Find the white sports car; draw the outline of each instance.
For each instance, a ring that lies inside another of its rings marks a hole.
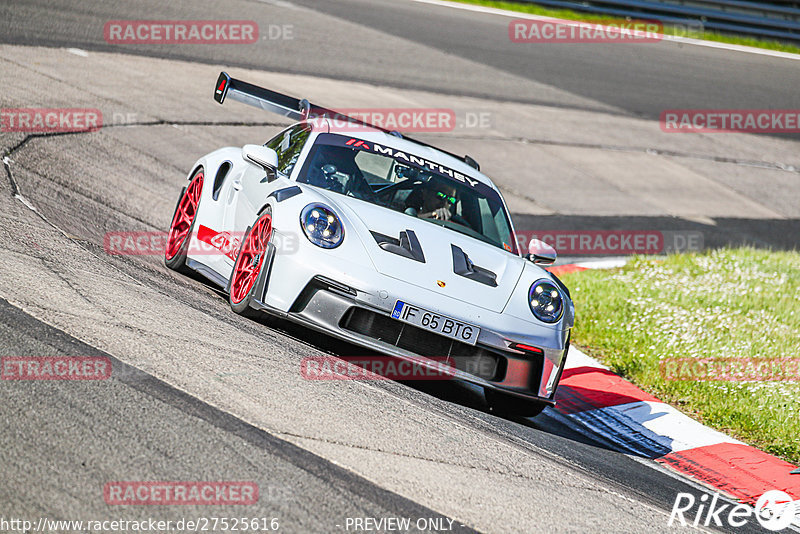
[[[460,157],[403,136],[351,119],[345,124],[329,119],[329,110],[220,74],[214,97],[221,104],[229,97],[300,121],[262,145],[222,148],[200,158],[191,170],[173,215],[165,258],[167,266],[183,273],[195,271],[227,291],[232,310],[240,315],[261,312],[278,316],[389,356],[438,369],[443,358],[453,368],[453,377],[482,386],[490,406],[501,413],[535,415],[552,404],[566,358],[575,311],[567,289],[557,278],[536,264],[553,263],[556,252],[538,242],[527,256],[519,252],[512,223],[500,192],[469,156]]]

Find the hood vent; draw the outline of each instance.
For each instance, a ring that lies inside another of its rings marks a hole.
[[[375,232],[371,232],[373,237],[381,248],[388,252],[399,255],[418,262],[425,263],[425,258],[419,241],[413,230],[406,230],[399,233],[399,239]]]
[[[453,260],[453,269],[455,274],[459,275],[491,287],[497,287],[496,274],[489,270],[475,265],[461,248],[455,245],[451,244]]]

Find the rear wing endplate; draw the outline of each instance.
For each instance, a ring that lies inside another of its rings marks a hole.
[[[234,79],[225,72],[221,72],[217,81],[214,98],[218,103],[223,104],[227,97],[237,101],[299,121],[306,120],[310,114],[310,104],[305,100],[301,100],[242,81]]]
[[[463,161],[474,168],[480,170],[479,164],[469,156],[459,156],[428,144],[405,136],[395,131],[389,131],[358,119],[347,116],[339,112],[311,104],[308,100],[302,100],[257,86],[231,77],[225,72],[221,72],[215,85],[214,99],[221,104],[228,98],[268,111],[281,115],[295,121],[303,121],[315,117],[328,117],[346,121],[376,129],[395,136],[407,139],[421,145],[433,148]]]

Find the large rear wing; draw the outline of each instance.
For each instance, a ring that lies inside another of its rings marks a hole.
[[[317,117],[324,118],[334,118],[376,129],[384,132],[442,152],[462,161],[480,171],[478,163],[468,155],[459,156],[428,144],[408,137],[396,131],[390,131],[376,126],[333,110],[311,104],[308,100],[295,98],[239,80],[233,78],[225,72],[221,72],[215,85],[214,99],[221,104],[228,98],[268,111],[281,115],[295,121],[302,121]]]
[[[221,72],[217,81],[214,98],[218,103],[223,104],[227,97],[237,101],[299,121],[306,120],[311,116],[311,104],[306,100],[301,100],[230,77],[227,73]],[[324,112],[329,110],[319,110]]]

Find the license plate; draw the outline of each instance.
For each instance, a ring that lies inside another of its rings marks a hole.
[[[392,318],[439,334],[468,344],[475,345],[480,331],[479,327],[450,318],[398,300],[392,312]]]

